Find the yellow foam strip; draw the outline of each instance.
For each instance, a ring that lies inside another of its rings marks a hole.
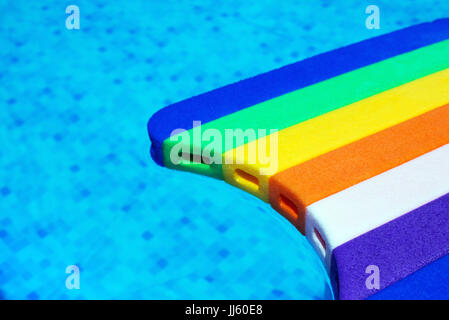
[[[449,102],[449,68],[349,105],[282,130],[277,133],[278,138],[276,149],[276,140],[273,134],[264,137],[223,153],[223,172],[225,181],[246,191],[268,202],[268,190],[269,178],[276,173],[375,133],[441,106]],[[254,157],[256,153],[261,153],[264,145],[268,147],[268,162],[259,156]],[[257,152],[259,146],[261,151]]]

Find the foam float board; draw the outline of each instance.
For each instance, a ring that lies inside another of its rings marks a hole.
[[[331,279],[336,296],[341,299],[364,299],[405,278],[415,272],[449,253],[449,193],[431,202],[372,230],[337,247],[333,251],[331,270]],[[365,285],[372,271],[367,272],[367,266],[374,266],[378,272],[379,289]]]
[[[272,135],[266,136],[225,153],[223,163],[223,172],[225,181],[267,201],[269,197],[269,178],[277,173],[368,136],[437,108],[449,102],[449,68],[354,103],[285,129],[278,132],[278,139],[272,139]],[[262,158],[255,159],[246,155],[251,154],[261,146],[273,144],[270,148],[271,155],[268,164],[263,163]]]
[[[216,90],[176,103],[161,110],[152,116],[148,123],[148,132],[152,142],[151,153],[154,160],[161,166],[164,162],[164,155],[163,146],[167,141],[172,131],[179,128],[192,130],[194,120],[200,121],[204,124],[274,98],[365,66],[414,50],[445,40],[449,37],[449,19],[443,19],[430,23],[422,24],[377,37],[310,58],[305,60]],[[218,177],[222,176],[220,170],[207,170],[202,166],[192,165],[194,171]]]
[[[445,105],[429,112],[342,147],[278,173],[269,179],[269,188],[270,204],[300,230],[304,235],[305,231],[305,219],[306,207],[329,196],[393,168],[435,149],[449,143],[449,105]]]
[[[399,166],[317,202],[309,206],[306,213],[306,236],[324,262],[326,269],[330,271],[332,253],[334,249],[368,232],[440,197],[449,192],[449,145],[445,145]]]

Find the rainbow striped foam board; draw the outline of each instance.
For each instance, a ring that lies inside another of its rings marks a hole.
[[[148,131],[151,141],[151,155],[156,163],[167,168],[197,173],[219,179],[244,190],[268,203],[306,236],[321,258],[329,274],[336,298],[344,299],[449,299],[449,266],[449,118],[449,18],[420,24],[331,51],[191,98],[166,107],[154,114],[148,122]]]

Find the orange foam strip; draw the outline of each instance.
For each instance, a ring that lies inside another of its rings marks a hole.
[[[305,208],[313,203],[393,168],[435,149],[449,143],[449,104],[448,104],[372,135],[280,172],[271,177],[269,183],[269,199],[272,207],[284,216],[304,234],[305,230]]]

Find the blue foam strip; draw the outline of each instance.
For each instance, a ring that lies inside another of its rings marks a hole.
[[[409,276],[399,281],[379,292],[369,297],[368,300],[396,300],[400,299],[405,300],[444,300],[449,299],[449,254],[427,265]]]
[[[156,163],[163,166],[162,142],[168,138],[173,130],[179,128],[188,130],[192,128],[194,120],[200,120],[203,124],[262,102],[325,80],[351,71],[449,38],[449,19],[443,19],[430,23],[420,24],[344,47],[253,77],[188,99],[171,105],[156,112],[150,119],[148,123],[148,132],[152,142],[151,155]]]

